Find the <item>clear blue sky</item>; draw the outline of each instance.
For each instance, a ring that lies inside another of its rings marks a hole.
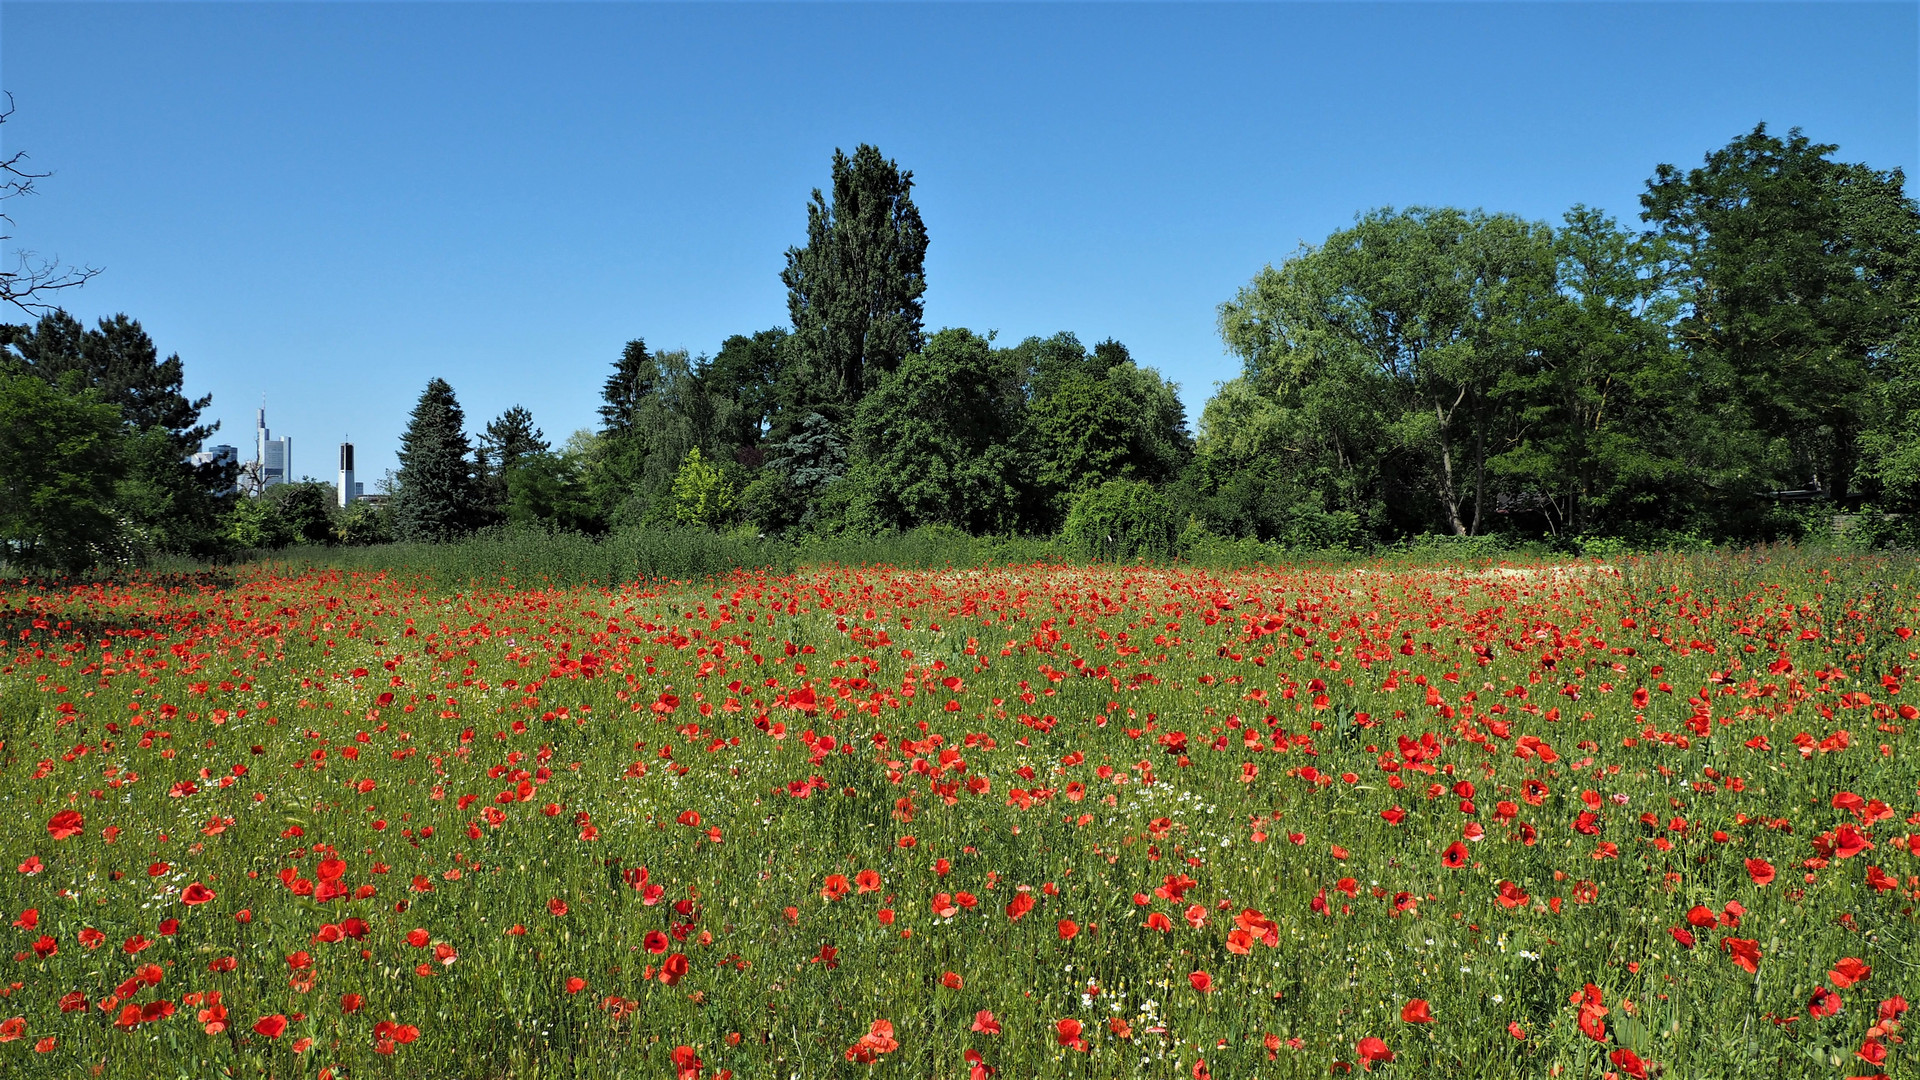
[[[601,379],[627,339],[711,353],[727,335],[784,324],[783,251],[804,239],[804,200],[826,181],[832,149],[870,141],[911,171],[929,235],[927,323],[998,331],[1002,342],[1067,329],[1089,342],[1112,336],[1180,383],[1193,420],[1216,382],[1238,373],[1215,334],[1215,308],[1259,269],[1380,205],[1451,204],[1552,219],[1578,201],[1630,218],[1657,163],[1691,164],[1759,121],[1841,145],[1841,159],[1915,171],[1920,132],[1920,4],[1071,5],[45,4],[8,0],[0,9],[0,83],[18,99],[4,142],[55,174],[34,198],[12,203],[17,245],[105,270],[67,305],[86,320],[124,310],[185,361],[190,392],[212,392],[223,439],[246,448],[262,393],[274,432],[295,437],[295,471],[332,478],[335,444],[350,431],[367,481],[393,465],[398,433],[428,377],[450,379],[475,429],[507,406],[523,402],[554,441],[593,421]]]

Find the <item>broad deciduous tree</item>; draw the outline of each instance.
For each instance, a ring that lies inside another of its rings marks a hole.
[[[1686,307],[1675,328],[1702,386],[1740,408],[1759,457],[1758,485],[1814,486],[1841,500],[1854,489],[1861,431],[1876,387],[1889,377],[1904,329],[1911,323],[1920,236],[1920,206],[1905,196],[1903,174],[1832,160],[1836,146],[1812,142],[1796,128],[1783,140],[1761,125],[1708,155],[1700,167],[1687,171],[1661,164],[1641,198],[1646,222],[1672,248],[1674,273]]]

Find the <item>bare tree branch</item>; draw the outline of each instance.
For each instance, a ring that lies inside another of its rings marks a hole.
[[[34,252],[21,250],[15,253],[18,269],[0,268],[0,301],[34,317],[42,316],[57,307],[49,297],[57,291],[81,286],[101,271],[98,267],[61,267],[56,259],[41,259]],[[52,175],[46,172],[33,172],[26,169],[27,154],[17,151],[0,162],[0,201],[34,194],[34,181]],[[0,211],[0,249],[12,236],[13,218]],[[12,94],[7,92],[5,109],[0,110],[0,124],[4,124],[15,110]]]

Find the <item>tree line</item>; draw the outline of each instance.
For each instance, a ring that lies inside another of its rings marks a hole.
[[[1218,309],[1220,337],[1243,371],[1217,388],[1191,431],[1174,384],[1111,338],[1089,345],[1070,331],[1009,344],[967,328],[924,328],[926,230],[913,199],[913,175],[869,145],[832,158],[830,184],[807,202],[805,243],[786,252],[787,322],[726,339],[710,357],[628,341],[601,386],[597,424],[556,443],[517,405],[471,433],[452,386],[431,380],[403,434],[389,506],[344,517],[292,484],[257,501],[218,495],[222,477],[178,468],[206,402],[180,398],[177,357],[161,364],[124,316],[86,332],[62,312],[5,332],[5,379],[36,379],[38,399],[0,381],[0,407],[47,417],[49,394],[74,418],[73,463],[99,459],[94,487],[51,499],[102,511],[76,532],[95,548],[131,531],[150,547],[189,551],[301,541],[450,540],[501,522],[586,533],[660,527],[737,530],[790,539],[849,537],[934,526],[981,534],[1060,535],[1089,554],[1168,555],[1207,538],[1249,538],[1290,548],[1365,548],[1424,533],[1577,543],[1589,538],[1759,540],[1825,529],[1835,510],[1864,511],[1877,529],[1908,532],[1920,500],[1920,207],[1905,194],[1903,173],[1835,159],[1838,148],[1757,126],[1687,170],[1660,164],[1646,184],[1636,226],[1577,205],[1553,223],[1453,207],[1381,208],[1262,271]],[[0,521],[17,552],[53,551],[50,543],[8,481]]]

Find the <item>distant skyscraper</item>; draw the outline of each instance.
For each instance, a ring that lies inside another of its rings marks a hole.
[[[354,448],[351,442],[343,442],[340,446],[340,465],[338,481],[338,505],[344,508],[358,496],[358,486],[354,478]]]
[[[238,465],[237,448],[226,444],[207,446],[203,451],[190,455],[187,461],[196,466],[219,465]]]
[[[265,421],[264,407],[258,410],[256,435],[257,451],[256,461],[260,467],[262,487],[289,482],[292,478],[291,459],[291,437],[272,439]]]

